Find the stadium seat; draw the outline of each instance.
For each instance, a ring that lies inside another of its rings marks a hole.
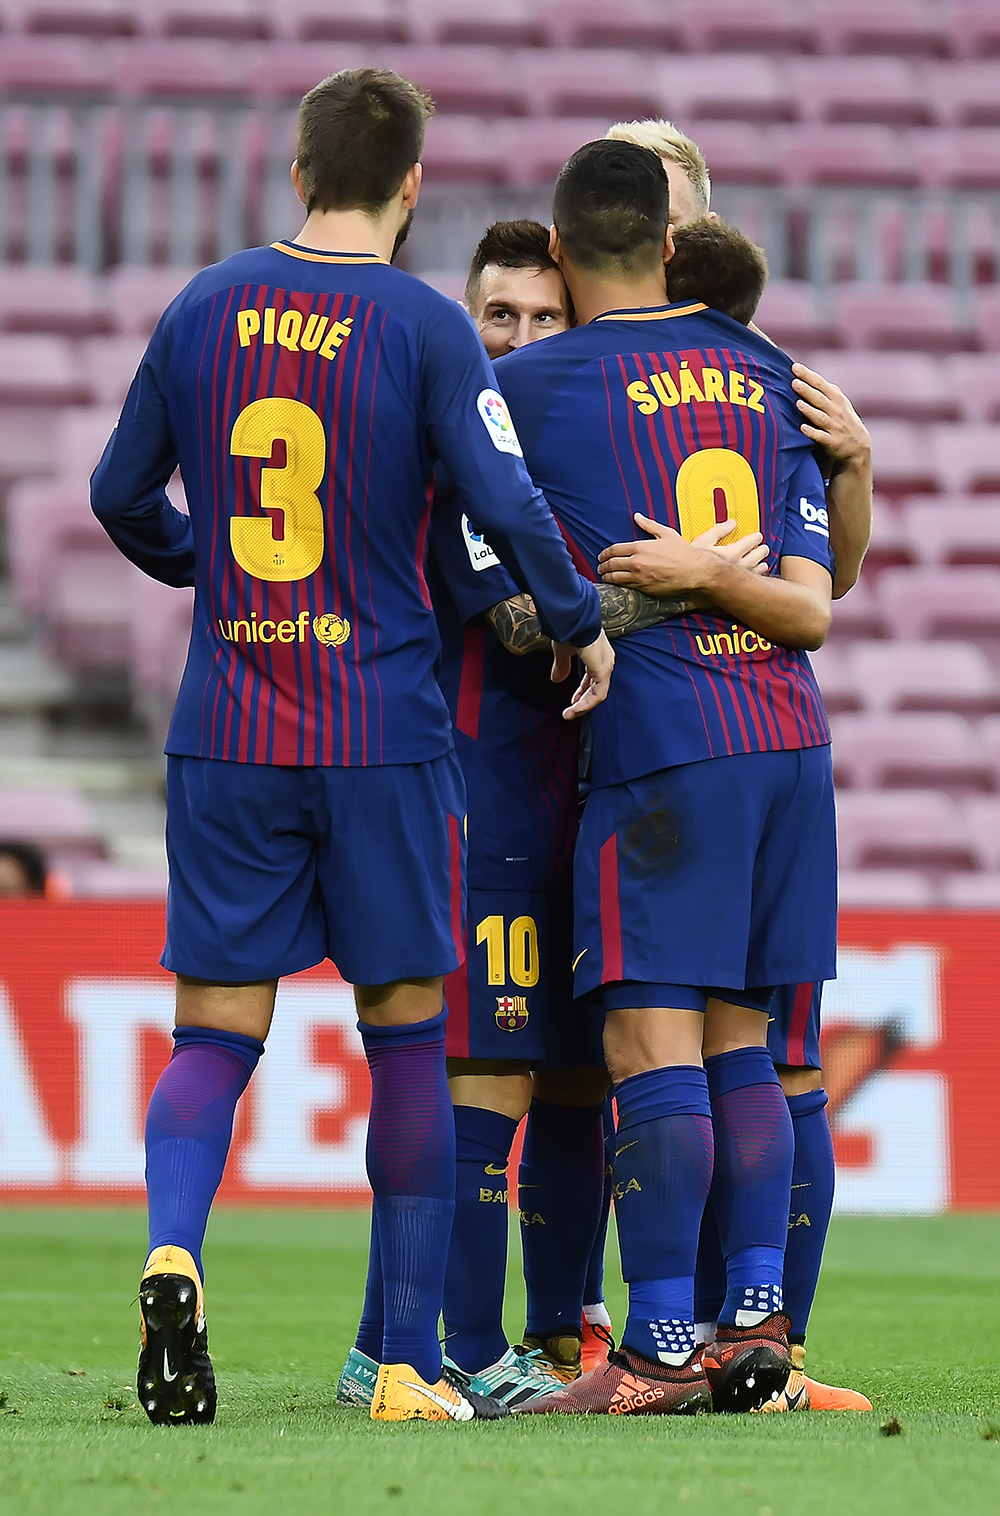
[[[983,650],[976,644],[967,642],[890,640],[856,642],[845,657],[860,702],[872,712],[896,710],[953,711],[971,714],[1000,710],[1000,684]]]
[[[534,97],[522,66],[512,63],[512,56],[488,47],[411,47],[387,49],[384,60],[387,65],[430,92],[439,110],[484,115],[526,114]]]
[[[4,267],[0,287],[0,329],[19,332],[42,332],[74,336],[106,330],[109,324],[103,283],[85,270],[74,266],[49,266],[26,264]]]
[[[172,588],[140,576],[131,581],[130,619],[131,623],[131,666],[139,687],[157,696],[167,697],[171,708],[180,682],[191,634],[193,590]]]
[[[101,851],[94,824],[83,795],[78,790],[53,788],[5,788],[0,788],[0,835],[19,837],[43,847],[82,848],[98,856]]]
[[[120,406],[93,406],[66,409],[60,414],[57,428],[50,437],[50,472],[56,472],[63,477],[74,481],[87,480],[99,461],[120,414]]]
[[[267,39],[273,35],[270,7],[262,0],[141,0],[146,20],[145,31],[168,37],[210,38],[233,42],[243,42]]]
[[[928,454],[925,430],[914,422],[873,418],[868,426],[872,439],[873,457],[876,489],[896,496],[908,491],[929,490],[937,487],[936,471]]]
[[[430,183],[457,182],[476,184],[495,184],[503,181],[507,168],[501,138],[493,124],[476,117],[441,115],[430,119],[422,162]]]
[[[992,716],[984,719],[980,724],[979,734],[983,749],[992,765],[995,774],[1000,775],[1000,717]],[[1000,817],[993,830],[1000,837]],[[993,813],[983,810],[984,821]],[[1000,850],[998,850],[996,866],[1000,867]]]
[[[940,883],[940,904],[955,910],[987,910],[993,912],[1000,910],[1000,872],[977,872],[967,873],[958,872],[944,876]]]
[[[944,363],[944,371],[962,419],[968,422],[981,423],[1000,420],[1000,366],[994,354],[970,353],[948,357]]]
[[[47,567],[45,618],[52,629],[53,649],[59,660],[78,670],[126,669],[130,661],[132,580],[144,577],[111,543],[73,544],[59,549]]]
[[[269,0],[273,27],[278,36],[305,42],[320,40],[353,41],[369,44],[405,42],[411,40],[411,30],[404,11],[394,0],[338,0],[334,5],[328,0]]]
[[[105,53],[82,38],[5,35],[0,38],[0,90],[6,96],[98,96],[107,88],[108,74]]]
[[[833,301],[839,333],[845,345],[854,348],[891,348],[948,352],[973,346],[973,334],[957,308],[954,295],[948,287],[924,283],[868,284],[859,282],[838,287],[833,291]]]
[[[420,42],[450,44],[483,44],[510,47],[541,45],[546,41],[549,17],[546,8],[529,0],[504,0],[503,4],[478,10],[466,0],[409,0],[404,8],[413,37]]]
[[[950,372],[936,359],[925,353],[826,350],[811,354],[808,364],[841,388],[864,417],[893,417],[916,420],[957,419],[960,413]]]
[[[213,100],[244,96],[247,92],[247,69],[241,50],[217,39],[168,39],[156,38],[114,43],[110,48],[112,86],[116,95],[123,100],[154,98]]]
[[[81,344],[79,351],[81,365],[91,397],[98,405],[121,406],[144,353],[146,344],[143,337],[120,336],[91,338]]]
[[[3,7],[6,24],[10,29],[35,34],[77,35],[96,40],[135,34],[142,29],[142,12],[137,0],[5,0]]]
[[[608,117],[584,118],[561,117],[542,122],[534,118],[522,119],[514,118],[493,123],[493,129],[505,166],[505,176],[508,183],[519,188],[553,184],[564,163],[583,144],[601,138],[609,126]]]
[[[76,353],[66,339],[49,335],[0,335],[0,403],[64,405],[83,402],[89,399],[84,372]]]
[[[827,642],[824,646],[810,653],[809,658],[819,683],[827,713],[831,715],[845,711],[860,709],[862,702],[856,680],[844,648],[833,642]]]
[[[148,337],[152,332],[163,310],[193,276],[195,269],[173,267],[121,266],[109,273],[107,284],[109,305],[117,330],[124,334]]]
[[[976,497],[971,497],[968,504],[951,503],[938,497],[931,501],[915,500],[904,507],[904,520],[914,556],[920,563],[929,565],[956,564],[1000,564],[1000,501],[990,497],[979,497],[984,503],[976,503]]]
[[[796,120],[798,113],[795,95],[789,87],[783,72],[772,59],[751,54],[720,54],[702,56],[678,56],[661,59],[655,64],[655,75],[661,99],[661,110],[673,119],[694,120],[702,119],[767,122]]]
[[[767,130],[750,122],[698,121],[694,128],[699,146],[709,164],[712,184],[767,185],[778,183],[779,173]]]
[[[958,789],[988,789],[993,787],[993,770],[981,746],[976,728],[960,715],[945,712],[902,714],[884,712],[838,715],[833,722],[833,748],[834,770],[838,783],[860,788],[931,786]]]
[[[928,5],[925,0],[877,0],[877,4],[866,4],[853,0],[814,0],[811,9],[820,49],[827,54],[889,54],[911,56],[947,56],[950,43],[947,13],[937,4]]]
[[[51,473],[54,466],[53,432],[60,412],[44,407],[0,406],[0,483],[4,484],[21,478]]]
[[[940,124],[951,127],[986,127],[1000,125],[1000,61],[978,61],[929,65],[922,71],[927,97]]]
[[[7,505],[7,553],[17,604],[28,613],[35,614],[45,610],[48,570],[61,544],[69,543],[107,546],[107,536],[91,510],[88,477],[82,472],[76,479],[22,480],[10,489]]]
[[[818,346],[833,337],[833,325],[821,309],[818,293],[814,286],[803,280],[775,280],[768,282],[755,318],[756,323],[782,348],[800,351]]]
[[[1000,569],[985,567],[958,567],[954,568],[898,568],[885,570],[878,584],[879,605],[894,636],[916,640],[929,636],[962,637],[1000,634]]]
[[[368,59],[367,49],[357,43],[333,41],[307,42],[279,42],[252,51],[249,61],[248,76],[253,97],[263,102],[284,100],[296,104],[321,78],[344,69],[362,67]]]
[[[543,5],[531,7],[545,19],[547,34],[556,47],[627,47],[654,52],[682,50],[684,44],[684,18],[675,7],[664,6],[661,0],[616,0],[612,7],[603,0],[544,0]],[[425,0],[414,0],[421,8]]]
[[[908,564],[914,561],[910,542],[903,519],[888,498],[879,495],[874,498],[872,534],[865,560],[865,566],[870,579],[873,570]]]
[[[928,908],[936,904],[936,892],[928,876],[913,869],[842,869],[839,874],[838,886],[839,904],[842,909],[913,909]]]
[[[995,128],[981,128],[942,130],[914,130],[907,135],[920,186],[933,190],[998,190],[1000,185],[1000,136]]]
[[[970,868],[976,864],[976,852],[967,822],[956,800],[939,790],[845,791],[838,798],[838,851],[843,870],[863,868]]]
[[[832,608],[832,622],[829,636],[838,641],[863,637],[876,637],[885,633],[885,626],[880,607],[873,594],[868,581],[863,575],[848,594],[834,601]]]
[[[930,430],[929,451],[935,467],[939,490],[961,493],[977,490],[1000,490],[1000,425],[964,424],[935,426]]]
[[[934,120],[919,78],[912,66],[898,58],[824,58],[791,58],[785,65],[789,89],[798,107],[797,113],[806,122],[872,123],[893,126],[915,126]]]
[[[791,53],[815,50],[815,34],[810,9],[794,0],[682,0],[677,12],[690,52],[743,50],[764,53]]]
[[[950,7],[949,24],[952,46],[958,57],[975,59],[1000,55],[1000,13],[992,0],[966,0],[965,4],[960,2]]]
[[[784,182],[791,186],[822,185],[881,188],[907,188],[915,183],[915,172],[905,140],[900,133],[882,125],[808,123],[774,128],[773,135],[774,151]]]
[[[662,115],[661,102],[655,70],[647,59],[638,54],[620,50],[590,49],[573,50],[554,49],[521,52],[517,57],[515,76],[521,80],[532,115],[575,116],[606,113],[610,120]]]
[[[974,290],[974,319],[976,334],[981,346],[993,352],[1000,350],[1000,288],[996,287]]]

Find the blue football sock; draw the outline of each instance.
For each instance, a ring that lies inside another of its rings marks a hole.
[[[710,1191],[703,1218],[699,1240],[695,1278],[695,1296],[694,1311],[696,1326],[703,1329],[699,1334],[699,1341],[709,1341],[715,1335],[711,1330],[719,1320],[726,1294],[727,1284],[726,1265],[722,1250],[714,1207],[712,1191]]]
[[[203,1276],[201,1251],[211,1205],[222,1178],[231,1140],[236,1106],[265,1048],[262,1042],[242,1034],[187,1026],[175,1028],[173,1056],[156,1083],[147,1112],[145,1136],[150,1249],[173,1244],[190,1252]]]
[[[455,1125],[445,1068],[444,1027],[446,1012],[424,1022],[390,1027],[359,1024],[373,1083],[366,1156],[382,1267],[384,1328],[380,1362],[409,1364],[428,1384],[437,1382],[442,1368],[438,1333],[447,1256],[455,1204]]]
[[[712,1175],[713,1134],[707,1083],[703,1069],[684,1065],[634,1075],[617,1086],[618,1128],[614,1149],[614,1192],[623,1274],[629,1288],[629,1310],[622,1343],[648,1359],[679,1366],[694,1348],[694,1273],[701,1219]]]
[[[456,1205],[444,1289],[445,1350],[448,1357],[467,1373],[475,1374],[497,1362],[509,1348],[502,1324],[508,1241],[508,1159],[518,1124],[513,1118],[483,1108],[455,1106],[457,1172]]]
[[[787,1232],[793,1144],[791,1116],[773,1063],[766,1047],[742,1048],[706,1059],[715,1135],[716,1160],[712,1196],[727,1272],[727,1292],[719,1320],[729,1325],[752,1326],[783,1307],[782,1280]]]
[[[834,1196],[835,1166],[832,1139],[826,1108],[827,1093],[820,1089],[786,1098],[794,1133],[794,1148],[789,1225],[784,1265],[784,1308],[791,1321],[790,1338],[803,1343],[818,1281]]]
[[[570,1107],[533,1099],[529,1110],[518,1178],[518,1191],[527,1300],[526,1332],[543,1336],[568,1329],[580,1333],[586,1272],[600,1217],[605,1169],[603,1106]]]
[[[381,1362],[384,1332],[383,1288],[377,1222],[373,1206],[371,1223],[370,1246],[364,1301],[355,1345],[356,1349],[377,1363]]]
[[[604,1155],[604,1179],[601,1211],[596,1235],[587,1266],[583,1295],[584,1310],[602,1305],[604,1301],[604,1273],[613,1179],[613,1150],[608,1148],[608,1143],[613,1141],[616,1134],[613,1100],[613,1096],[609,1094],[603,1107]],[[605,1312],[602,1320],[610,1320]]]

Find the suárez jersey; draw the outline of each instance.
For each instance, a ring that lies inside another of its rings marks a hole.
[[[454,494],[441,491],[434,506],[428,579],[441,633],[442,655],[439,678],[452,718],[456,749],[466,781],[468,814],[467,878],[472,889],[555,889],[570,884],[577,819],[579,724],[561,719],[572,692],[572,681],[554,686],[550,680],[551,656],[542,652],[518,657],[506,651],[480,613],[519,591]]]
[[[735,537],[760,529],[770,549],[770,572],[777,573],[782,555],[803,556],[833,569],[823,481],[810,445],[799,430],[789,359],[769,342],[698,302],[604,314],[591,323],[505,356],[496,369],[532,474],[556,515],[580,572],[595,577],[597,557],[606,546],[640,536],[632,514],[639,511],[693,539],[726,515],[736,520]],[[827,744],[831,738],[819,690],[806,653],[771,644],[724,614],[694,613],[618,640],[610,698],[592,713],[592,784],[617,784],[673,765],[737,753],[791,749]]]
[[[440,644],[425,576],[434,461],[444,459],[459,491],[521,583],[530,584],[556,636],[586,645],[601,627],[596,590],[582,583],[542,497],[525,470],[518,440],[474,326],[462,307],[373,255],[327,253],[281,242],[238,254],[198,274],[161,317],[91,486],[94,511],[126,555],[155,578],[196,585],[194,620],[188,659],[167,741],[168,753],[283,765],[360,765],[422,762],[452,747],[447,707],[434,675]],[[170,506],[163,489],[179,461],[190,519]]]

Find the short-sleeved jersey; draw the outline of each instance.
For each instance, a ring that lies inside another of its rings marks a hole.
[[[544,501],[525,471],[519,444],[474,326],[460,306],[373,255],[322,253],[284,242],[238,254],[198,274],[161,317],[92,484],[93,508],[119,546],[144,570],[173,583],[195,582],[195,614],[189,656],[167,742],[171,754],[288,765],[410,764],[435,758],[452,747],[447,707],[435,678],[438,636],[425,575],[433,464],[440,457],[517,579],[531,586],[552,629],[568,640],[589,643],[600,628],[596,591],[580,581]],[[191,520],[171,508],[163,488],[179,461]]]
[[[799,430],[789,359],[769,342],[700,303],[612,313],[499,360],[496,371],[536,483],[543,489],[582,574],[595,575],[598,555],[608,545],[640,536],[632,514],[638,511],[693,538],[727,515],[737,521],[736,536],[760,529],[769,548],[773,574],[785,555],[803,556],[832,568],[823,481],[810,446]],[[700,612],[619,639],[610,697],[592,713],[592,784],[616,784],[667,767],[717,756],[827,744],[831,734],[807,654],[771,644],[725,615]]]
[[[441,493],[435,503],[428,579],[441,633],[442,655],[439,676],[453,722],[456,749],[466,780],[468,816],[468,883],[474,889],[549,890],[570,883],[577,816],[579,725],[561,718],[571,693],[566,684],[552,685],[549,654],[511,655],[481,618],[482,612],[519,591],[453,494]]]

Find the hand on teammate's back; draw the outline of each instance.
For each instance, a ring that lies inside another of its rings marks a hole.
[[[573,649],[564,644],[555,644],[553,650],[552,682],[561,682],[569,675],[571,658],[574,653],[584,662],[585,676],[574,693],[570,705],[562,712],[565,720],[575,720],[586,714],[607,698],[616,655],[603,629],[597,639],[583,648]]]
[[[871,456],[871,440],[869,432],[849,399],[840,388],[804,364],[796,363],[793,367],[792,387],[798,397],[796,404],[804,419],[800,429],[806,437],[824,447],[834,459],[844,462]]]
[[[662,596],[702,587],[713,556],[757,574],[766,574],[768,550],[759,532],[751,533],[722,547],[719,541],[731,533],[737,523],[729,519],[715,524],[691,542],[669,527],[636,513],[634,518],[638,526],[649,535],[643,539],[613,545],[603,550],[598,559],[598,569],[605,581],[638,589],[648,594]]]

